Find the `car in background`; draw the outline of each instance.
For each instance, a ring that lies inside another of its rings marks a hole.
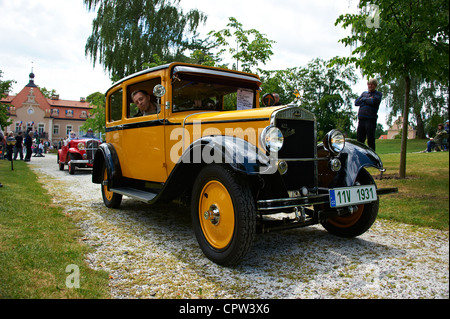
[[[76,168],[93,168],[94,157],[97,150],[102,143],[102,141],[98,139],[89,137],[82,137],[70,140],[66,140],[58,151],[57,158],[57,162],[60,170],[64,170],[65,165],[69,166],[68,167],[69,174],[74,175]]]

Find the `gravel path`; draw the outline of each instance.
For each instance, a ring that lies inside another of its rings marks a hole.
[[[114,210],[107,209],[103,204],[99,185],[91,183],[91,170],[77,170],[75,175],[69,175],[67,169],[59,172],[55,155],[49,154],[42,158],[32,157],[30,165],[55,202],[65,207],[65,213],[73,218],[85,234],[82,242],[92,247],[91,253],[86,256],[87,263],[94,269],[102,269],[110,272],[110,287],[113,298],[323,298],[366,298],[407,299],[428,298],[449,299],[449,231],[440,231],[380,220],[366,233],[355,239],[341,239],[328,234],[320,225],[281,232],[258,235],[252,248],[246,258],[238,267],[226,268],[216,265],[203,256],[193,233],[187,209],[171,204],[160,207],[149,206],[124,197],[120,209]]]

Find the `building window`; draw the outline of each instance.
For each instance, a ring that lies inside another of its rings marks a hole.
[[[73,117],[73,110],[66,110],[65,112],[67,117]]]
[[[41,134],[45,132],[45,124],[40,123],[39,125],[38,123],[38,133]]]
[[[54,125],[53,128],[53,134],[55,135],[59,135],[59,128],[60,130],[59,125]]]
[[[73,129],[72,125],[67,125],[66,128],[66,134],[68,137],[70,133]]]

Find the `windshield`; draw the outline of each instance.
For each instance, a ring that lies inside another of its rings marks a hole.
[[[196,110],[212,110],[216,111],[229,110],[239,110],[256,108],[256,93],[257,85],[243,81],[230,80],[220,78],[186,75],[181,74],[174,77],[172,89],[173,99],[173,112]]]

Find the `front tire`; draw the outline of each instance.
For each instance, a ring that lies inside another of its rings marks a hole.
[[[65,162],[61,161],[60,162],[59,153],[57,157],[57,162],[59,166],[59,170],[63,171],[64,169],[64,163]]]
[[[235,173],[220,165],[208,165],[203,168],[194,183],[191,204],[191,215],[195,234],[198,242],[205,256],[217,264],[228,266],[235,265],[241,261],[250,248],[256,232],[256,209],[251,191],[247,183]]]
[[[350,238],[358,236],[364,233],[372,226],[376,219],[379,208],[379,198],[374,202],[358,205],[358,210],[352,214],[330,218],[326,221],[322,223],[323,227],[331,234],[341,237]],[[371,175],[363,168],[357,176],[356,182],[362,185],[376,184]]]
[[[73,160],[75,160],[75,156],[71,153],[70,152],[69,157],[68,167],[69,173],[70,175],[74,175],[75,174],[76,166],[76,165],[70,162]]]

